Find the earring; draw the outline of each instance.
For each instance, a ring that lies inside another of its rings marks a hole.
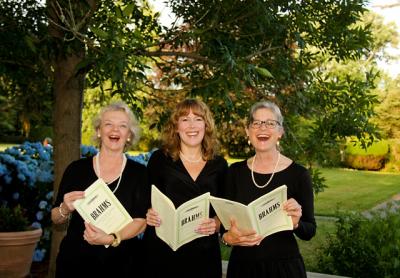
[[[129,138],[127,138],[127,142],[130,142],[132,140]]]
[[[98,136],[96,137],[101,138],[101,135],[99,134],[96,135]]]
[[[280,141],[277,141],[276,146],[276,148],[279,152],[282,151],[282,150],[280,146]]]
[[[247,142],[250,147],[251,143],[251,142],[248,138]]]

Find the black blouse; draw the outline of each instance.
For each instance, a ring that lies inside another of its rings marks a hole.
[[[151,265],[148,277],[185,277],[188,275],[191,277],[221,277],[221,259],[219,247],[218,235],[216,234],[209,236],[198,238],[180,247],[177,251],[173,251],[170,247],[156,236],[154,227],[147,226],[145,237],[147,243],[148,261]],[[215,159],[207,161],[199,175],[194,181],[184,166],[181,160],[173,161],[171,157],[165,155],[161,150],[157,150],[152,155],[148,164],[148,168],[150,184],[154,184],[157,188],[170,198],[176,208],[187,201],[207,192],[214,196],[220,196],[225,179],[225,175],[227,170],[227,164],[224,158],[218,156]],[[210,208],[210,218],[215,214]]]

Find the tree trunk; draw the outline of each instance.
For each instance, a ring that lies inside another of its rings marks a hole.
[[[83,47],[80,53],[76,52],[73,54],[65,57],[61,54],[57,60],[55,67],[54,86],[55,102],[53,122],[54,128],[54,150],[53,154],[54,162],[54,198],[56,197],[61,179],[65,169],[72,161],[80,158],[81,130],[81,115],[83,103],[84,77],[85,78],[84,74],[76,74],[76,66],[84,59],[84,51]],[[57,255],[60,242],[64,235],[67,226],[60,227],[53,224],[53,229],[48,277],[54,277],[55,273],[55,260]]]
[[[46,0],[48,9],[49,23],[49,33],[53,40],[55,48],[56,57],[53,62],[54,74],[54,93],[55,103],[53,119],[54,141],[54,149],[53,153],[54,165],[54,198],[56,198],[60,182],[63,174],[66,168],[71,162],[80,158],[81,132],[81,124],[85,75],[83,71],[77,71],[77,65],[83,61],[85,57],[85,44],[75,36],[71,38],[71,33],[78,32],[82,35],[86,33],[87,26],[89,19],[97,9],[97,0],[68,1],[68,5],[63,8],[58,0]],[[53,278],[55,275],[55,265],[60,243],[66,231],[67,225],[57,226],[53,224],[50,258],[48,277]],[[69,32],[65,32],[65,28],[70,26],[65,21],[70,21],[69,24],[76,24],[80,26],[79,30],[74,29]],[[68,14],[69,18],[60,16],[64,14]]]

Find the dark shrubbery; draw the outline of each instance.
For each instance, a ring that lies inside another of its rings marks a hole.
[[[29,222],[22,209],[20,206],[17,206],[12,209],[8,207],[4,206],[0,206],[0,232],[17,232],[24,231],[28,230],[29,226]]]
[[[328,273],[356,278],[358,277],[383,278],[400,277],[400,214],[399,203],[396,208],[393,206],[373,212],[367,215],[353,214],[340,215],[336,224],[337,231],[335,236],[329,237],[327,246],[322,248],[319,258],[318,265],[320,272]]]

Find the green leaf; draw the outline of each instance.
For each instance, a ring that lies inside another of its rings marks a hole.
[[[135,6],[135,4],[133,3],[128,4],[125,8],[124,7],[123,13],[125,17],[129,17],[132,13]]]
[[[260,67],[255,67],[256,71],[261,75],[268,78],[274,78],[270,71],[267,70],[267,69]]]
[[[33,42],[32,37],[31,37],[28,35],[24,36],[24,39],[29,48],[33,51],[32,52],[36,53],[36,48]]]
[[[105,31],[98,28],[92,26],[90,29],[94,34],[102,39],[107,39],[108,37],[107,31],[106,33]]]

